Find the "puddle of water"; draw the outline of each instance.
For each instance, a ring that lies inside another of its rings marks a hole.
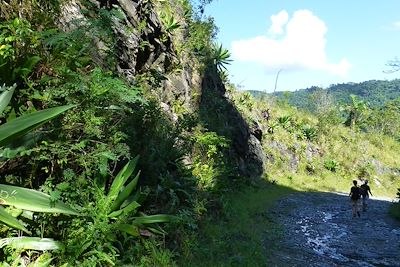
[[[319,237],[320,236],[313,238],[307,238],[307,243],[313,250],[316,254],[320,255],[324,255],[341,262],[349,262],[349,259],[346,257],[336,252],[338,251],[334,248],[329,247],[329,241],[331,240],[332,236],[328,235],[323,235],[325,236]]]
[[[317,254],[326,256],[338,261],[343,262],[349,262],[348,258],[339,253],[338,253],[336,249],[329,246],[332,241],[333,240],[341,238],[348,234],[342,230],[337,234],[333,238],[331,234],[319,235],[316,231],[312,231],[311,226],[312,228],[309,218],[301,218],[295,223],[301,226],[300,227],[301,231],[306,238],[307,245]],[[330,212],[322,212],[322,222],[329,225],[328,229],[333,229],[334,233],[339,228],[337,224],[330,222],[335,215],[338,215]]]

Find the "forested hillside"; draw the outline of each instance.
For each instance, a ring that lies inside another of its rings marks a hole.
[[[291,105],[312,111],[314,110],[313,101],[312,96],[319,92],[326,90],[326,93],[332,96],[334,101],[339,104],[348,104],[351,102],[350,95],[354,95],[367,103],[369,107],[373,108],[382,107],[386,102],[400,98],[400,79],[395,79],[390,81],[372,80],[359,83],[348,83],[332,85],[323,90],[318,87],[312,87],[310,88],[297,90],[293,92],[275,92],[274,95],[281,99],[286,99]]]
[[[337,90],[337,94],[348,100],[339,106],[326,91],[314,90],[313,115],[289,104],[291,97],[278,98],[270,95],[255,100],[249,93],[239,91],[231,84],[225,66],[231,62],[229,51],[216,42],[217,26],[212,18],[203,15],[204,8],[212,0],[118,0],[110,1],[88,0],[6,0],[0,2],[0,263],[5,266],[263,266],[280,238],[282,229],[267,209],[277,200],[295,191],[312,191],[347,192],[352,179],[370,179],[375,194],[392,198],[396,197],[400,174],[400,105],[394,100],[397,81],[389,82],[379,90],[383,96],[369,95],[369,101],[381,104],[371,107],[360,97],[350,96],[353,92]],[[268,248],[260,236],[268,236]],[[400,210],[393,208],[393,214],[397,217]]]

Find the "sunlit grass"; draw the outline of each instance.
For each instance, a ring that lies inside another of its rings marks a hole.
[[[361,181],[354,176],[331,172],[324,172],[320,175],[313,175],[301,173],[279,172],[275,175],[271,175],[271,179],[276,181],[280,185],[291,188],[298,191],[316,191],[338,193],[349,193],[352,185],[352,180],[357,179],[361,185]],[[371,189],[374,196],[388,197],[394,199],[396,195],[396,191],[399,186],[398,181],[387,178],[381,180],[384,182],[378,185],[373,178],[370,183]]]

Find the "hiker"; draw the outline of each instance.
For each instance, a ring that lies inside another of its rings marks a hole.
[[[367,207],[367,203],[370,195],[372,196],[372,194],[369,186],[368,185],[368,180],[366,180],[363,182],[365,183],[360,186],[360,192],[362,199],[362,209],[365,213]]]
[[[360,213],[358,209],[358,204],[360,197],[360,190],[358,186],[357,185],[357,181],[355,180],[353,180],[353,185],[349,194],[351,200],[352,208],[352,213],[353,219],[357,214],[359,218],[360,217]]]

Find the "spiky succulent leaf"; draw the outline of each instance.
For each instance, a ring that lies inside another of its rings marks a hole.
[[[0,98],[0,114],[3,112],[8,105],[10,101],[16,87],[15,83],[12,87],[3,87],[4,91],[1,93]]]
[[[6,238],[0,239],[0,248],[7,246],[11,247],[15,249],[34,250],[44,251],[49,250],[57,250],[63,248],[63,246],[61,242],[55,240],[50,238],[28,237],[14,237],[12,238]]]
[[[109,202],[112,203],[116,200],[125,183],[129,178],[132,174],[136,166],[139,156],[138,156],[133,159],[133,160],[129,161],[117,175],[114,180],[111,186],[107,197]]]
[[[58,213],[68,214],[75,215],[79,215],[79,213],[64,203],[59,201],[55,202],[51,201],[50,196],[42,192],[30,189],[15,186],[0,184],[0,203],[3,205],[10,205],[22,209],[39,212]]]
[[[75,107],[75,105],[66,105],[64,106],[56,107],[43,110],[24,115],[4,124],[0,126],[0,146],[3,146],[9,143],[13,140],[38,127],[69,109]]]
[[[139,171],[134,179],[119,193],[115,201],[111,210],[114,211],[118,209],[121,205],[131,194],[136,187],[139,178],[140,172],[141,171]]]
[[[151,215],[147,216],[135,217],[133,221],[133,225],[151,224],[155,223],[166,222],[170,222],[176,220],[176,217],[174,216],[162,214],[159,214],[155,215]]]
[[[22,225],[23,224],[19,221],[5,210],[1,205],[0,207],[0,221],[11,227],[16,229],[21,230],[27,233],[31,233]]]

